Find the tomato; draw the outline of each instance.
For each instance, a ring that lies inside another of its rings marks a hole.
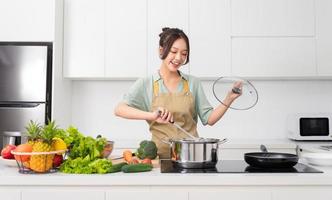
[[[22,145],[18,145],[15,150],[15,152],[32,152],[32,145],[28,144],[20,144]],[[20,162],[24,162],[29,161],[30,157],[30,155],[16,155],[14,156],[16,160]]]
[[[140,162],[144,164],[148,164],[152,165],[152,163],[151,159],[147,158],[144,159]]]
[[[14,159],[14,155],[10,152],[16,148],[16,146],[14,145],[9,144],[4,148],[3,148],[1,152],[1,156],[5,159]]]

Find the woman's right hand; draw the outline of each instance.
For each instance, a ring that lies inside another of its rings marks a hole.
[[[165,123],[173,122],[173,116],[171,112],[166,109],[162,107],[160,107],[155,111],[153,112],[153,116],[152,120],[158,122],[158,123],[162,123],[167,124]]]

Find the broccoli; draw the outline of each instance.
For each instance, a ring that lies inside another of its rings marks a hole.
[[[141,142],[140,141],[140,146],[137,150],[136,155],[141,159],[149,158],[150,159],[155,159],[157,156],[157,148],[156,144],[152,141],[145,140]]]

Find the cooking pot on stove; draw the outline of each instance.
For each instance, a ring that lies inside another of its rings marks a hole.
[[[171,139],[167,142],[170,146],[170,157],[175,163],[178,167],[187,168],[210,168],[215,167],[218,160],[217,153],[219,149],[221,144],[227,141],[227,139],[222,139],[222,140],[211,138],[197,138],[195,139],[178,139],[180,140]]]

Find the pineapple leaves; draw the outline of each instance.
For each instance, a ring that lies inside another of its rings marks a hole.
[[[31,120],[30,120],[28,125],[26,127],[26,132],[27,130],[26,134],[28,135],[30,141],[31,140],[35,140],[39,138],[41,134],[42,130],[42,128],[40,124],[35,122]]]
[[[44,142],[51,143],[52,139],[55,137],[64,138],[66,137],[65,132],[61,129],[57,127],[55,121],[49,121],[48,124],[47,124],[43,126],[38,123],[31,120],[30,121],[26,127],[26,132],[29,138],[29,140],[33,141],[38,140],[43,140]]]

